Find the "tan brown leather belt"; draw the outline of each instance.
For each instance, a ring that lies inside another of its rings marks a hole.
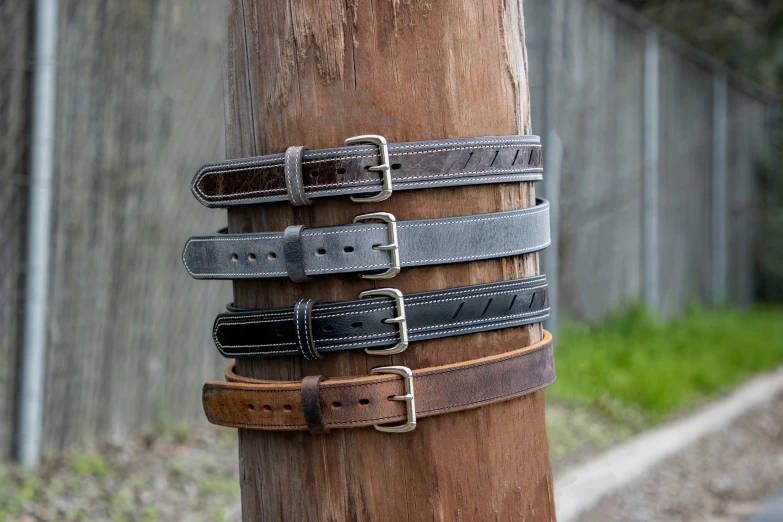
[[[551,334],[545,330],[543,340],[531,346],[502,354],[450,365],[414,370],[399,366],[374,368],[369,376],[325,379],[320,376],[307,377],[301,381],[272,381],[252,379],[234,374],[234,364],[228,366],[225,371],[227,382],[209,381],[203,387],[203,405],[208,421],[217,425],[239,428],[282,431],[309,430],[314,433],[323,433],[332,428],[360,427],[373,425],[381,431],[399,432],[410,431],[415,427],[417,418],[470,409],[524,395],[545,387],[555,379]],[[387,426],[398,421],[404,424]]]

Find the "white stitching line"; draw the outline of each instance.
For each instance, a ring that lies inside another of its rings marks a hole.
[[[377,344],[387,342],[392,339],[380,339],[382,340],[369,341],[332,345],[329,348],[343,347],[372,344]],[[483,327],[480,325],[477,326],[454,329],[448,329],[449,333],[453,333],[477,329]],[[518,323],[518,319],[516,320],[499,322],[497,323],[492,323],[492,326],[498,326],[508,324]],[[548,315],[550,308],[546,308],[540,312],[542,316]],[[507,316],[511,318],[516,316]],[[525,324],[524,322],[519,325]]]
[[[498,324],[498,320],[503,320],[502,324],[515,321],[508,321],[509,319],[548,314],[551,310],[549,306],[532,312],[525,312],[511,315],[495,316],[483,319],[439,324],[425,327],[409,328],[409,332],[425,330],[439,330],[437,333],[460,331],[471,328],[454,329],[452,326],[472,324],[476,324],[480,327],[488,326]],[[376,342],[382,342],[398,338],[397,332],[391,332],[387,333],[381,333],[362,336],[345,336],[337,338],[327,338],[317,341],[317,345],[332,341],[338,341],[342,339],[367,339],[379,337],[388,337],[388,339],[382,339]],[[331,344],[328,347],[345,346],[349,344],[339,343]],[[418,337],[426,337],[427,333],[426,332]],[[353,345],[363,343],[350,343]]]
[[[483,323],[493,323],[498,319],[506,319],[546,313],[551,309],[548,307],[543,309],[530,312],[523,312],[518,314],[510,315],[495,316],[488,318],[457,322],[445,323],[437,325],[431,325],[424,327],[418,327],[409,329],[409,331],[431,330],[443,328],[452,325]],[[517,291],[514,289],[499,292],[480,294],[464,298],[435,299],[423,302],[406,304],[410,306],[414,306],[458,300],[465,300],[477,298],[508,294]],[[335,341],[341,339],[365,339],[377,337],[386,337],[391,336],[391,333],[380,333],[363,336],[343,336],[339,338],[329,338],[321,339],[315,342],[316,345],[331,341]],[[276,346],[281,346],[284,344],[259,344],[255,345],[244,345],[236,347],[253,347],[264,348]],[[321,319],[344,316],[354,315],[354,313],[341,313],[317,317]],[[358,312],[363,314],[395,308],[393,307],[385,307],[376,309]],[[250,322],[236,323],[243,325],[258,324],[272,321],[260,321],[256,322]],[[523,290],[536,290],[548,287],[546,284],[529,288]],[[295,310],[295,317],[299,318],[297,310],[299,303],[298,301]],[[298,319],[297,321],[297,336],[299,339]],[[299,342],[301,346],[301,338]]]
[[[528,172],[524,170],[517,174],[502,176],[495,176],[483,178],[477,178],[473,176],[464,176],[465,186],[480,184],[487,184],[496,183],[501,180],[526,181],[535,181],[543,179],[543,168],[535,168]],[[345,185],[356,184],[346,188],[323,190],[313,190],[309,197],[317,198],[332,194],[344,195],[357,192],[362,192],[367,189],[361,185],[372,183],[380,185],[379,180],[373,179],[369,180],[355,180]],[[461,186],[459,182],[463,180],[461,176],[457,177],[455,172],[453,178],[429,181],[398,181],[398,177],[393,180],[396,184],[394,190],[408,190],[412,187],[441,185],[450,186],[456,185]],[[270,192],[280,192],[280,195],[261,196],[253,198],[241,198],[232,203],[234,204],[247,203],[255,201],[260,202],[274,200],[281,197],[285,200],[282,189],[264,189]],[[210,201],[232,198],[237,195],[252,194],[260,191],[228,194],[212,196]],[[474,174],[489,174],[497,171],[481,171]],[[476,183],[479,179],[483,183]],[[325,184],[317,186],[328,186]],[[427,178],[432,176],[423,176]]]
[[[286,151],[284,158],[285,171],[286,191],[288,197],[292,204],[297,205],[297,199],[292,186],[290,178],[290,174],[291,152],[290,146]]]
[[[446,173],[415,176],[394,177],[393,182],[409,183],[405,180],[415,180],[419,179],[430,180],[434,178],[451,178],[456,179],[478,175],[498,173],[516,173],[520,175],[531,174],[539,174],[543,172],[543,167],[530,167],[526,168],[489,169],[474,171],[462,171]],[[319,189],[327,187],[359,187],[366,184],[381,185],[377,179],[367,179],[363,180],[355,180],[342,182],[317,184],[309,187],[312,191],[317,191],[325,193],[330,191],[320,191]],[[253,194],[261,194],[268,193],[281,192],[284,190],[279,188],[271,189],[259,189],[251,191],[239,192],[223,195],[219,195],[209,196],[204,194],[196,184],[196,189],[202,196],[205,200],[210,201],[233,198],[240,196],[245,196]],[[435,180],[443,182],[451,180]]]
[[[201,196],[206,200],[222,199],[250,194],[276,192],[282,189],[261,189],[253,191],[241,192],[225,195],[208,196],[202,191],[199,185],[206,175],[219,175],[255,169],[262,170],[280,166],[278,162],[280,158],[271,158],[264,160],[257,160],[224,165],[220,167],[228,167],[248,165],[250,166],[237,169],[222,169],[215,171],[205,172],[209,167],[202,167],[192,185]],[[437,146],[445,148],[414,151],[396,152],[401,149],[418,147],[422,145],[403,145],[389,146],[390,155],[394,151],[396,156],[401,156],[475,149],[508,148],[519,146],[532,145],[531,149],[540,149],[539,142],[509,141],[475,141],[477,142],[447,143]],[[333,157],[322,160],[312,160],[302,161],[302,165],[307,165],[332,161],[376,157],[378,154],[363,154],[351,156],[354,151],[332,152],[312,153],[310,157],[318,157],[333,155]],[[511,172],[515,169],[498,169],[455,174],[475,174],[493,172]],[[343,182],[335,184],[317,185],[313,187],[328,186],[336,186],[349,185],[354,182]],[[474,144],[489,144],[485,146],[470,146]],[[438,176],[446,176],[454,174],[441,174]],[[430,178],[433,176],[420,176],[426,178]],[[416,178],[398,178],[402,179],[418,179]],[[261,164],[262,162],[275,164]],[[454,144],[456,147],[447,147]]]
[[[398,223],[398,228],[426,227],[450,225],[463,225],[467,223],[501,221],[501,220],[523,218],[549,211],[549,203],[510,212],[500,216],[494,215],[481,218],[457,218],[451,221],[432,220],[418,223],[402,222]],[[287,275],[288,271],[280,272],[267,272],[245,273],[236,274],[231,272],[226,273],[196,274],[191,271],[185,259],[185,253],[191,242],[242,241],[280,239],[279,235],[273,236],[259,236],[228,238],[192,238],[187,241],[183,257],[183,261],[188,272],[193,276],[205,277],[226,275],[238,278],[245,278],[260,275]],[[409,266],[413,263],[429,263],[443,261],[452,261],[485,258],[501,255],[508,255],[517,252],[521,253],[539,250],[551,244],[551,239],[544,244],[515,250],[468,256],[422,260],[409,260],[402,265]],[[372,268],[388,266],[387,262],[379,264],[361,265],[346,267],[311,269],[306,274],[313,274],[327,272],[333,273],[366,268]],[[319,237],[334,234],[353,233],[358,234],[375,230],[381,230],[386,227],[371,227],[354,231],[350,230],[325,232],[314,231],[306,235],[310,237]]]
[[[459,289],[422,295],[408,295],[404,296],[406,306],[413,306],[457,300],[467,300],[480,297],[487,297],[493,295],[502,295],[521,291],[536,290],[549,287],[548,285],[528,286],[536,283],[545,281],[545,275],[529,277],[513,283],[498,284],[480,289]],[[291,319],[291,311],[286,312],[265,312],[249,315],[244,315],[229,319],[227,315],[219,317],[215,325],[214,334],[222,326],[249,325],[260,324],[279,323],[283,324]],[[314,318],[321,319],[357,314],[368,314],[379,311],[393,310],[395,306],[385,306],[378,308],[370,308],[356,312],[320,315],[327,312],[343,309],[373,306],[371,301],[344,305],[325,306],[313,313]],[[471,294],[471,292],[501,290],[493,293]],[[257,321],[248,321],[244,319],[262,319]],[[430,299],[426,301],[418,301],[422,299]],[[272,319],[273,316],[282,316]],[[273,346],[282,346],[282,344]]]
[[[310,320],[307,311],[309,308],[309,303],[313,301],[309,298],[306,302],[304,322],[305,324],[305,336],[307,343],[307,348],[311,355],[313,360],[317,360],[318,358],[313,349],[314,339],[312,343],[309,334],[309,330],[308,328]]]
[[[307,358],[307,355],[304,350],[301,343],[301,338],[300,334],[299,321],[298,310],[300,305],[302,301],[301,300],[296,303],[294,310],[294,316],[295,328],[297,336],[297,345],[301,354]]]

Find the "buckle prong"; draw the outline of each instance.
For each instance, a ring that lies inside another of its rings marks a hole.
[[[401,266],[398,237],[396,218],[393,214],[386,212],[378,212],[359,215],[354,218],[354,223],[360,223],[371,220],[379,220],[384,222],[388,225],[389,243],[385,245],[380,245],[373,247],[374,250],[383,251],[389,251],[391,256],[391,267],[384,272],[371,274],[360,274],[360,278],[371,279],[387,279],[395,276],[400,272]]]
[[[395,374],[403,377],[405,389],[405,394],[391,397],[390,400],[403,401],[407,403],[406,414],[407,412],[407,420],[404,424],[388,426],[386,425],[374,425],[375,429],[382,432],[395,433],[402,433],[414,430],[416,426],[416,418],[415,401],[413,383],[413,373],[408,367],[402,366],[386,366],[373,368],[370,372],[371,375],[376,374]]]
[[[344,143],[346,146],[353,145],[370,143],[378,146],[381,165],[368,167],[367,170],[374,172],[382,172],[382,188],[380,192],[372,196],[351,196],[350,199],[354,202],[360,203],[369,202],[378,202],[388,199],[392,194],[392,186],[390,162],[387,141],[383,136],[377,135],[362,135],[346,139]]]
[[[391,355],[401,353],[407,348],[409,341],[407,326],[407,322],[404,305],[404,296],[399,290],[392,288],[381,288],[368,290],[360,293],[358,297],[362,298],[374,296],[382,296],[394,298],[396,313],[396,317],[384,319],[381,322],[389,324],[397,324],[399,332],[399,341],[395,346],[384,349],[372,349],[366,348],[365,353],[373,355]]]

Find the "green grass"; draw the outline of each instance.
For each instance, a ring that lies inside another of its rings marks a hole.
[[[557,380],[547,391],[548,400],[574,405],[589,405],[599,410],[610,419],[625,420],[629,411],[642,418],[644,424],[653,424],[676,411],[684,409],[730,389],[751,374],[771,369],[783,362],[783,308],[759,307],[747,310],[722,309],[710,310],[695,308],[672,322],[664,323],[637,307],[595,325],[586,325],[564,320],[555,347]]]

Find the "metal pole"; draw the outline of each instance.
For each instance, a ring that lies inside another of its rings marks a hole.
[[[559,265],[559,212],[560,178],[564,149],[563,142],[554,130],[550,130],[547,137],[544,164],[546,169],[544,179],[546,196],[550,203],[550,213],[551,245],[546,251],[542,252],[544,273],[547,275],[549,300],[551,309],[550,316],[545,322],[545,327],[555,335],[558,327]]]
[[[557,108],[557,89],[556,85],[559,62],[561,10],[561,2],[553,0],[549,2],[547,31],[542,59],[545,73],[542,105],[543,109],[542,128],[541,132],[544,148],[544,162],[545,172],[542,186],[543,196],[550,201],[550,214],[551,246],[540,254],[542,270],[547,276],[548,294],[551,310],[549,319],[545,323],[545,327],[556,336],[558,327],[559,287],[559,214],[560,177],[563,155],[563,142],[553,129]]]
[[[728,79],[725,71],[721,70],[715,72],[714,80],[713,109],[712,170],[712,303],[717,305],[726,302],[727,264],[727,162],[728,158],[727,149],[727,101]]]
[[[41,457],[45,362],[47,307],[49,276],[47,268],[49,260],[56,88],[56,61],[58,0],[37,0],[35,6],[35,25],[34,62],[30,159],[29,205],[25,289],[25,314],[22,351],[19,404],[19,421],[17,433],[18,457],[22,466],[33,467],[38,466]]]
[[[656,313],[660,311],[659,284],[659,233],[658,229],[659,151],[659,35],[657,30],[649,29],[646,34],[644,74],[644,162],[643,185],[643,290],[645,303],[649,309]]]

